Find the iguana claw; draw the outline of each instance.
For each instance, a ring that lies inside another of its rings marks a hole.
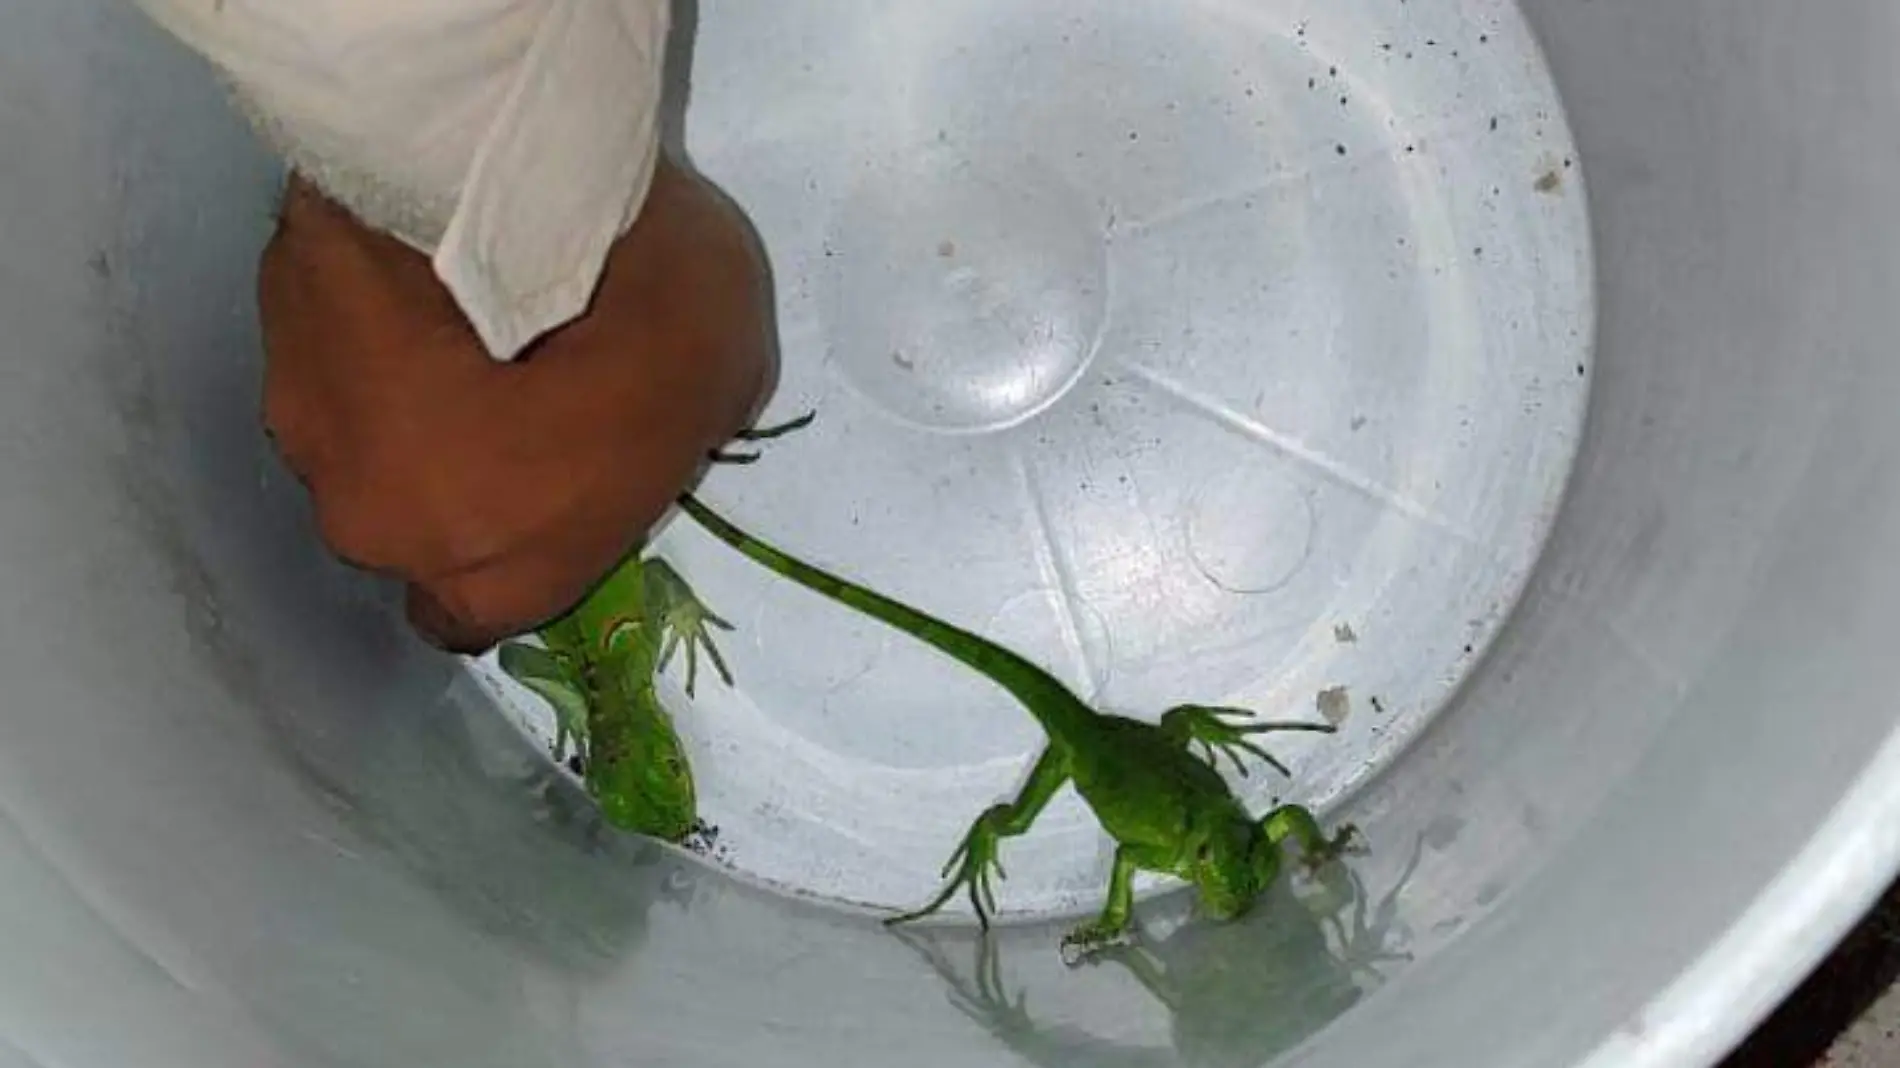
[[[1065,964],[1072,968],[1088,962],[1105,951],[1115,947],[1130,945],[1133,941],[1132,931],[1125,925],[1118,928],[1098,921],[1089,923],[1075,929],[1064,937],[1059,948]]]

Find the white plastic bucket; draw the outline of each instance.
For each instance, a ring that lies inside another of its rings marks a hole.
[[[198,64],[121,4],[73,0],[0,9],[0,320],[9,349],[0,398],[0,1065],[616,1064],[1711,1065],[1841,934],[1896,870],[1900,761],[1890,701],[1900,669],[1878,629],[1900,590],[1896,295],[1894,15],[1870,2],[1799,11],[1757,0],[1305,7],[1295,4],[943,4],[906,14],[864,5],[731,3],[686,17],[694,83],[685,144],[758,218],[774,254],[786,330],[787,408],[817,402],[821,429],[707,489],[757,528],[1045,654],[1109,701],[1210,700],[1231,691],[1315,715],[1330,681],[1352,682],[1342,741],[1301,744],[1292,789],[1363,825],[1374,847],[1335,929],[1310,900],[1279,895],[1240,927],[1181,926],[1177,894],[1144,901],[1149,966],[1063,967],[1053,915],[1091,902],[1100,843],[1079,809],[1009,854],[1026,886],[991,958],[955,923],[903,942],[859,911],[756,884],[885,906],[911,895],[978,802],[1007,789],[1036,738],[1021,715],[960,674],[930,675],[931,700],[970,700],[968,721],[921,704],[878,731],[874,689],[827,704],[799,698],[931,666],[877,666],[901,641],[844,623],[680,531],[662,541],[744,627],[740,688],[681,715],[732,839],[734,873],[607,833],[468,668],[412,641],[385,591],[319,552],[301,498],[258,434],[252,276],[279,178]],[[978,559],[981,530],[953,517],[1006,480],[971,451],[1015,433],[1106,487],[1219,468],[1241,480],[1149,511],[1045,492],[1058,551],[1138,515],[1165,519],[1205,576],[1258,610],[1131,629],[1141,558],[1107,548],[1051,573],[1053,614],[991,599],[1021,541]],[[1154,471],[1131,440],[1086,454],[1095,412],[1082,391],[1119,345],[1183,359],[1146,382],[1249,446],[1184,450],[1194,419],[1156,419]],[[1254,197],[1265,212],[1133,255],[1126,207],[1147,204],[1141,232]],[[1288,328],[1252,410],[1219,396],[1268,322]],[[1361,457],[1288,419],[1320,408],[1376,443]],[[1288,529],[1320,530],[1370,500],[1355,540],[1287,550]],[[811,655],[797,622],[865,643],[861,665]],[[940,362],[1033,338],[997,376]],[[941,795],[892,788],[867,765],[936,776]],[[1232,509],[1284,492],[1253,543]],[[1218,654],[1181,662],[1169,643],[1197,624]],[[1275,457],[1320,489],[1246,480]],[[913,805],[902,828],[864,797],[877,785]],[[1392,300],[1334,302],[1391,273]],[[810,785],[832,766],[852,768],[835,796]],[[1312,329],[1336,340],[1309,353],[1287,331]],[[1550,378],[1510,376],[1561,354]]]

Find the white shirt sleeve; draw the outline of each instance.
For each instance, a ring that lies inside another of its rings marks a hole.
[[[648,191],[659,152],[659,115],[669,0],[134,0],[155,20],[218,68],[262,136],[300,173],[369,224],[433,256],[435,269],[496,359],[512,359],[537,337],[579,315],[591,300],[611,244],[631,226]]]

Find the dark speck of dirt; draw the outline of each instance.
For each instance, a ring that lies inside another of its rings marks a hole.
[[[1498,130],[1500,125],[1500,121],[1498,117],[1494,116],[1489,119],[1489,129],[1494,132]]]
[[[1538,178],[1534,184],[1534,188],[1537,192],[1545,194],[1554,194],[1560,190],[1562,183],[1561,173],[1555,169],[1550,169]]]
[[[1336,154],[1343,157],[1347,154],[1347,149],[1345,145],[1341,144],[1336,144],[1335,148]]]
[[[730,863],[730,850],[720,844],[721,832],[720,828],[700,820],[680,844],[688,851],[723,864]]]
[[[1370,700],[1370,704],[1373,711],[1377,714],[1383,715],[1386,711],[1386,707],[1382,698],[1374,695]]]

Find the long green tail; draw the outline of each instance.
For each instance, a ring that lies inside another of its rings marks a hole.
[[[799,560],[745,532],[689,494],[679,500],[683,510],[717,538],[766,568],[834,601],[864,613],[918,639],[994,681],[1022,703],[1052,738],[1072,738],[1098,715],[1047,671],[1002,646]]]

